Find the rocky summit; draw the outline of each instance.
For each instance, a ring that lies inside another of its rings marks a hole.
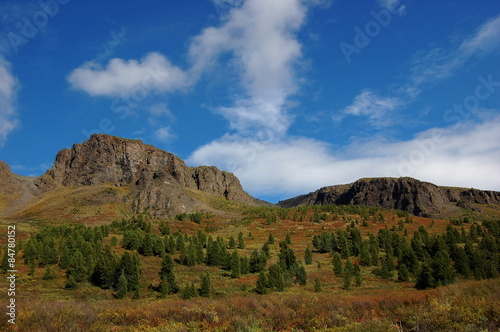
[[[114,217],[125,211],[140,212],[147,208],[149,214],[157,217],[205,209],[218,210],[223,202],[238,202],[242,204],[256,206],[274,206],[273,204],[256,199],[246,193],[235,175],[212,166],[189,167],[179,157],[138,140],[132,140],[97,133],[81,144],[76,144],[70,149],[61,150],[57,155],[52,168],[40,177],[26,177],[13,174],[6,163],[0,161],[0,216],[11,216],[16,213],[18,218],[51,218],[57,212],[60,218],[92,218],[106,210]],[[481,212],[484,207],[493,206],[497,211],[500,204],[500,192],[460,188],[442,187],[410,178],[373,178],[359,180],[350,184],[324,187],[314,192],[279,202],[280,207],[293,207],[318,204],[363,205],[402,210],[418,216],[433,217],[446,217],[459,214],[465,210]]]
[[[269,205],[268,203],[255,199],[244,191],[237,177],[230,173],[209,166],[189,167],[179,157],[138,140],[131,140],[103,134],[97,134],[80,144],[76,144],[70,149],[61,150],[57,155],[53,167],[43,175],[37,178],[20,177],[12,173],[7,164],[0,162],[1,195],[15,197],[22,196],[27,187],[25,182],[29,182],[30,196],[40,198],[54,190],[62,187],[70,189],[97,187],[124,187],[129,189],[129,194],[119,199],[126,204],[136,212],[147,208],[152,215],[160,216],[168,214],[195,211],[203,205],[198,199],[189,194],[189,190],[196,191],[224,200],[240,202],[249,205]],[[17,205],[17,210],[25,206]]]
[[[402,210],[417,216],[432,217],[441,217],[451,215],[466,210],[480,211],[478,205],[500,204],[500,192],[448,187],[440,187],[430,183],[417,180],[412,178],[405,177],[403,178],[376,178],[362,179],[347,185],[336,185],[322,188],[314,192],[279,202],[278,205],[282,207],[293,207],[316,204],[357,205],[363,205]]]

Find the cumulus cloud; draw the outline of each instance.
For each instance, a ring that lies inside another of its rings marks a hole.
[[[192,154],[188,162],[194,164],[213,164],[236,173],[244,186],[251,194],[277,196],[285,198],[313,191],[323,186],[352,182],[363,177],[374,177],[387,176],[394,177],[409,176],[428,181],[441,185],[471,187],[496,190],[500,190],[500,175],[497,170],[500,163],[500,116],[481,123],[460,124],[444,128],[436,128],[425,131],[406,141],[397,142],[377,141],[366,143],[354,143],[342,151],[333,151],[326,143],[312,139],[291,137],[281,141],[263,141],[245,140],[238,137],[228,136],[204,146]]]
[[[234,105],[220,108],[219,112],[229,119],[232,128],[241,133],[251,133],[264,127],[282,134],[288,129],[289,121],[287,113],[284,107],[288,97],[297,89],[294,66],[301,56],[301,46],[295,34],[303,23],[306,10],[301,0],[279,0],[275,1],[259,0],[247,1],[233,9],[226,15],[224,24],[220,27],[209,27],[193,40],[189,50],[189,56],[193,65],[192,70],[193,75],[198,76],[214,68],[219,57],[224,54],[232,56],[231,63],[239,74],[243,93],[235,98]],[[230,3],[236,6],[239,2],[232,1],[216,1],[216,3]]]
[[[20,122],[17,116],[17,113],[15,109],[15,105],[16,93],[18,85],[17,79],[11,74],[11,64],[1,57],[0,58],[0,147],[2,147],[5,143],[9,134],[19,126]]]
[[[140,60],[125,60],[118,58],[111,59],[105,67],[94,61],[88,62],[71,72],[67,79],[72,88],[82,90],[92,96],[109,96],[116,97],[126,95],[136,90],[143,90],[146,92],[152,92],[161,93],[168,92],[185,87],[189,84],[188,76],[179,68],[171,64],[169,60],[164,56],[156,52],[153,52],[146,55]]]

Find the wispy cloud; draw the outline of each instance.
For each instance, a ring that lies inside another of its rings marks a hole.
[[[16,98],[16,94],[18,87],[18,80],[12,75],[10,62],[8,62],[0,56],[0,147],[4,146],[10,133],[20,125],[20,124],[15,107]]]
[[[372,125],[377,128],[381,128],[389,126],[393,124],[393,118],[390,113],[398,107],[402,105],[402,101],[397,98],[384,97],[380,97],[370,90],[365,90],[356,96],[352,104],[340,112],[343,114],[336,118],[337,121],[342,119],[344,115],[363,116],[367,117]]]
[[[387,96],[377,96],[368,89],[361,91],[354,99],[352,104],[337,112],[333,117],[334,121],[341,121],[347,114],[367,117],[375,128],[382,128],[391,124],[390,119],[384,117],[390,112],[397,113],[400,107],[406,106],[412,102],[426,89],[443,80],[450,78],[463,68],[474,57],[483,56],[498,51],[500,47],[500,15],[481,24],[472,35],[461,38],[462,42],[457,47],[439,47],[415,53],[411,62],[406,82],[393,88],[394,94]]]
[[[476,31],[470,36],[465,37],[458,47],[453,48],[447,47],[439,47],[415,54],[410,71],[411,75],[410,79],[406,86],[407,91],[413,96],[417,96],[422,90],[428,86],[439,82],[452,76],[466,65],[468,61],[476,57],[486,55],[499,50],[500,46],[500,15],[487,21],[478,27]]]
[[[160,141],[164,143],[169,143],[173,141],[176,137],[176,136],[172,131],[169,125],[166,127],[161,127],[156,130],[154,134],[155,138]]]
[[[141,90],[146,93],[152,92],[161,93],[173,91],[187,86],[189,83],[187,75],[179,68],[171,64],[169,60],[164,56],[156,52],[152,52],[143,57],[141,60],[125,60],[118,58],[111,59],[105,67],[95,61],[88,62],[71,72],[67,79],[72,88],[82,90],[92,96],[102,96],[115,97],[124,96],[136,90]]]
[[[391,11],[392,12],[397,13],[401,16],[405,14],[406,10],[406,4],[402,4],[400,0],[378,0],[378,2],[379,6],[386,9]]]

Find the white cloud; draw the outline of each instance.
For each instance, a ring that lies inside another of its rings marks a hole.
[[[500,190],[500,174],[497,169],[500,162],[500,116],[481,123],[467,123],[444,128],[437,128],[423,132],[410,140],[399,142],[378,141],[367,143],[354,143],[345,149],[350,153],[333,152],[326,143],[306,138],[290,138],[285,141],[263,141],[245,140],[240,137],[228,136],[204,146],[194,152],[188,160],[190,164],[212,164],[234,172],[240,179],[244,188],[254,195],[271,195],[286,198],[312,191],[326,185],[349,183],[364,177],[392,177],[409,176],[441,185],[471,187],[483,189]]]
[[[429,50],[425,52],[419,52],[414,57],[411,70],[411,77],[406,89],[411,91],[410,96],[417,96],[424,87],[429,84],[433,84],[450,77],[466,65],[468,61],[477,56],[483,56],[499,50],[500,46],[500,15],[482,24],[472,35],[464,39],[457,48],[448,48],[440,47]]]
[[[406,10],[406,5],[401,4],[401,0],[378,0],[378,2],[379,6],[386,9],[399,14],[401,16],[405,14]]]
[[[170,126],[166,126],[168,127],[163,127],[159,128],[155,131],[154,135],[156,139],[165,143],[169,143],[174,139],[176,138],[176,135],[172,133]]]
[[[389,113],[403,104],[398,98],[381,97],[369,90],[365,90],[356,96],[352,104],[344,109],[342,113],[355,116],[366,116],[375,127],[385,127],[393,124]]]
[[[111,59],[105,68],[95,61],[85,63],[80,67],[74,70],[67,78],[72,88],[82,90],[93,96],[123,96],[135,91],[141,91],[145,93],[152,92],[168,92],[188,86],[189,82],[187,75],[180,68],[173,66],[167,58],[157,52],[152,52],[143,57],[141,60],[125,60],[117,58]]]
[[[189,50],[189,56],[193,65],[192,74],[197,76],[216,67],[218,58],[223,54],[229,53],[232,57],[231,63],[239,73],[244,94],[236,98],[233,106],[219,108],[220,113],[228,118],[232,128],[242,133],[251,133],[263,127],[284,135],[289,125],[289,120],[284,107],[288,97],[295,92],[297,87],[294,66],[301,57],[301,47],[295,34],[304,21],[306,9],[300,0],[254,0],[245,2],[240,6],[232,9],[225,17],[225,22],[220,28],[211,27],[206,29],[198,36],[194,38]]]
[[[12,75],[10,63],[5,60],[0,55],[0,147],[2,147],[5,143],[9,134],[20,125],[15,108],[16,90],[17,92],[18,84],[17,79]]]

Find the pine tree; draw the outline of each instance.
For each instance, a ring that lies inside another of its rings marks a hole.
[[[118,299],[122,299],[126,294],[128,290],[128,283],[124,273],[123,270],[118,280],[116,287],[116,296]]]
[[[245,244],[243,234],[241,231],[238,235],[238,247],[239,249],[243,249],[245,248]]]
[[[234,278],[239,278],[241,274],[241,264],[240,257],[237,251],[235,250],[231,256],[231,264],[230,262],[231,270],[231,277]]]
[[[203,273],[201,279],[200,296],[205,297],[210,297],[211,289],[211,284],[210,275],[207,273]]]
[[[310,265],[313,264],[313,258],[312,253],[309,247],[307,247],[305,253],[304,257],[304,261],[306,265]]]
[[[335,253],[333,256],[333,258],[334,274],[337,276],[341,276],[343,272],[343,270],[341,258],[339,254]]]
[[[273,234],[271,232],[268,237],[268,241],[266,241],[270,244],[274,244],[275,239],[274,238]]]
[[[52,269],[51,266],[47,266],[47,267],[44,274],[42,278],[44,280],[51,280],[55,278],[56,276],[52,273]]]
[[[240,259],[240,264],[241,274],[244,275],[250,273],[250,267],[249,260],[246,256],[242,256]]]
[[[362,280],[361,269],[359,264],[356,260],[354,263],[353,271],[354,281],[355,287],[360,287],[362,283]]]
[[[264,272],[260,272],[256,285],[255,291],[259,294],[265,294],[267,293],[267,289],[268,281],[266,276]]]
[[[410,278],[410,273],[408,269],[405,264],[399,264],[397,269],[398,273],[398,281],[403,282],[408,282]]]
[[[236,247],[236,242],[234,238],[234,237],[231,236],[229,240],[228,247],[230,249],[235,249]]]
[[[76,289],[78,286],[78,284],[74,277],[71,275],[69,275],[64,287],[65,289],[70,290]]]
[[[446,251],[437,252],[432,261],[431,266],[433,273],[433,277],[435,282],[437,286],[442,285],[447,285],[451,284],[455,282],[455,271],[451,263],[451,259]]]
[[[422,265],[422,269],[418,275],[417,278],[415,286],[416,288],[421,290],[429,288],[434,288],[437,286],[433,277],[433,273],[432,268],[427,264]]]
[[[319,278],[316,278],[314,284],[314,288],[315,292],[320,293],[322,292],[322,286],[321,282]]]
[[[262,250],[266,257],[266,259],[270,259],[270,248],[268,243],[267,242],[263,244]]]
[[[159,289],[161,297],[162,298],[166,298],[169,294],[173,293],[172,292],[170,288],[169,283],[165,280],[163,280],[160,282]]]
[[[175,276],[173,271],[174,267],[174,265],[171,256],[167,253],[162,260],[161,269],[159,273],[160,278],[168,283],[169,287],[171,293],[176,293],[180,290],[176,282]]]
[[[186,285],[182,291],[181,296],[181,298],[187,300],[197,296],[197,293],[195,287],[193,283],[190,284],[192,285]]]
[[[296,268],[295,277],[296,278],[295,281],[300,285],[306,285],[307,281],[307,274],[305,270],[304,266],[300,265],[300,266]]]
[[[351,260],[347,259],[349,260],[346,260],[343,271],[343,289],[347,290],[350,289],[353,274],[354,270],[354,266]]]
[[[289,233],[286,234],[285,242],[289,245],[290,245],[292,244],[291,237]]]

